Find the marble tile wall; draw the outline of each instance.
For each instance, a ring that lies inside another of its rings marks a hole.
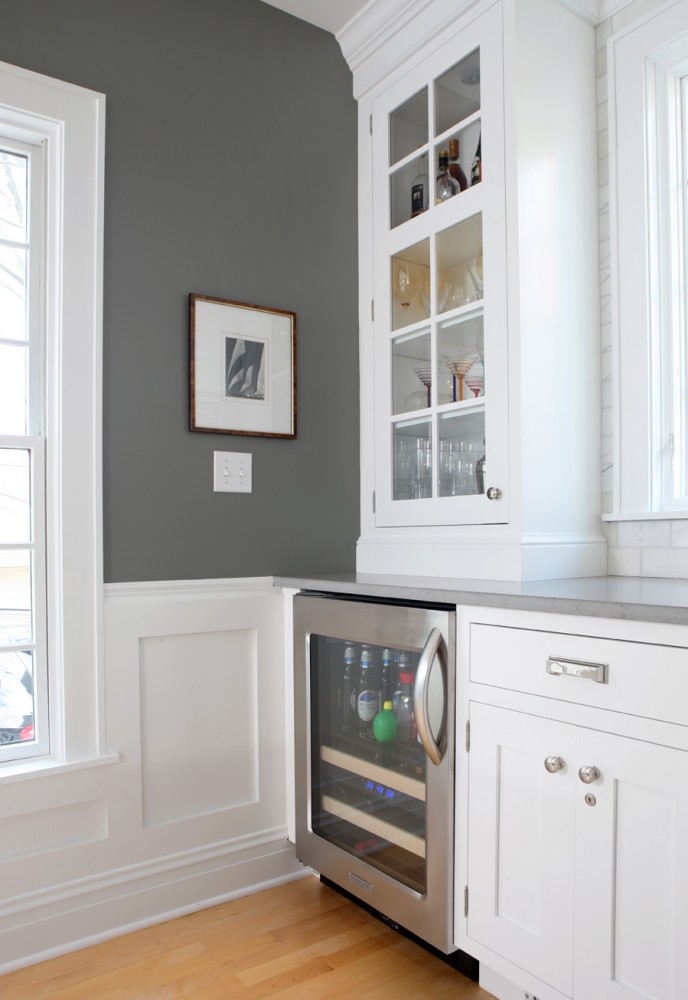
[[[609,146],[607,80],[607,42],[612,35],[663,4],[665,0],[634,0],[600,23],[596,31],[597,59],[597,102],[598,148],[601,321],[602,423],[601,459],[602,463],[602,512],[609,513],[612,508],[613,444],[612,437],[612,388],[611,271],[609,201]],[[608,571],[609,575],[688,578],[688,520],[649,520],[606,522],[604,528],[608,543]]]

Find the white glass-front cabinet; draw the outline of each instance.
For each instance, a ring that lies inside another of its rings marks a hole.
[[[380,526],[471,523],[508,521],[508,499],[503,490],[508,478],[506,327],[506,272],[501,41],[500,7],[493,7],[417,66],[373,103],[374,229],[377,268],[375,276],[376,464],[376,522]],[[440,169],[441,157],[458,152],[449,162],[450,183]],[[501,503],[488,500],[489,487],[502,493]]]
[[[522,579],[606,573],[606,553],[600,522],[599,327],[594,28],[556,0],[483,0],[479,3],[414,0],[384,8],[398,11],[384,30],[378,23],[350,59],[359,106],[359,211],[362,528],[357,551],[357,571],[432,576]]]

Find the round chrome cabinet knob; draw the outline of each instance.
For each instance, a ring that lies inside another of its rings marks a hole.
[[[585,765],[580,768],[578,773],[581,781],[586,784],[591,784],[600,779],[601,773],[597,767],[592,765]]]
[[[565,761],[561,756],[551,755],[545,758],[544,764],[545,768],[548,772],[553,774],[562,770],[565,766]]]
[[[488,499],[493,500],[500,500],[503,494],[502,490],[496,487],[489,487],[486,491],[486,495]]]

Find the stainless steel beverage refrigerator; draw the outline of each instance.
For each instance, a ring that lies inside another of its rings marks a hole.
[[[302,862],[391,921],[446,955],[453,952],[454,701],[455,695],[456,618],[454,608],[378,602],[337,595],[301,594],[294,597],[296,782],[296,854]]]

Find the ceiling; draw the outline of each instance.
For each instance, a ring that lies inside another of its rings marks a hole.
[[[368,0],[316,0],[262,0],[266,3],[331,32],[336,35],[361,9],[367,5]]]

